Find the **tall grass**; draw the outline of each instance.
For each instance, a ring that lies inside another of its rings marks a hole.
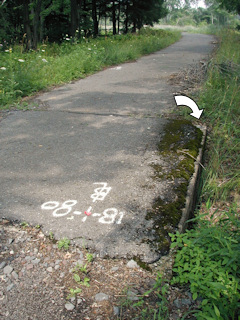
[[[208,79],[199,98],[199,105],[204,108],[204,116],[211,130],[209,141],[208,165],[206,171],[204,171],[203,178],[204,183],[203,188],[202,198],[206,200],[210,198],[212,202],[221,201],[229,201],[236,200],[240,192],[240,97],[240,33],[229,30],[221,33],[221,45],[215,58],[211,61]]]
[[[0,108],[6,108],[23,97],[53,85],[57,85],[68,82],[72,80],[82,78],[107,66],[114,65],[127,61],[136,59],[143,55],[159,50],[171,44],[180,38],[180,32],[172,32],[161,30],[157,30],[146,29],[135,35],[130,34],[107,37],[100,37],[96,39],[83,39],[79,42],[71,43],[67,40],[60,45],[56,44],[47,44],[40,45],[37,51],[32,51],[24,54],[22,46],[15,46],[4,51],[0,52]]]

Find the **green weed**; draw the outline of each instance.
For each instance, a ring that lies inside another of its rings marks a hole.
[[[24,220],[21,224],[21,226],[23,229],[29,226],[29,224],[25,221]]]
[[[67,297],[67,299],[71,299],[71,298],[76,296],[78,294],[82,292],[82,289],[80,288],[74,288],[76,289],[72,288],[69,288],[70,293],[69,294]]]
[[[69,247],[71,242],[70,241],[68,238],[64,237],[64,238],[59,240],[57,244],[58,244],[58,248],[60,249],[64,248],[62,249],[68,250]]]
[[[215,316],[220,315],[219,319],[235,319],[239,306],[240,293],[239,289],[240,283],[239,279],[240,273],[238,266],[240,262],[240,248],[239,244],[240,236],[239,230],[240,224],[237,213],[233,208],[215,223],[211,220],[207,220],[200,216],[197,218],[198,224],[196,228],[183,234],[170,234],[172,242],[172,248],[178,247],[173,270],[175,274],[172,280],[172,284],[178,283],[182,285],[189,284],[194,300],[199,297],[202,299],[201,306],[201,310],[196,315],[198,319],[207,319],[207,316],[213,316],[210,310],[214,310]]]
[[[131,308],[131,312],[138,315],[137,318],[133,315],[133,319],[150,320],[165,320],[169,319],[169,314],[167,296],[168,288],[169,284],[165,281],[159,273],[158,273],[157,277],[156,282],[152,288],[144,293],[142,296],[138,297],[138,301],[134,303],[129,298],[128,292],[128,288],[124,290],[123,294],[124,298],[120,301],[120,305],[123,313],[126,308],[127,309]]]
[[[87,253],[86,256],[87,262],[90,263],[93,261],[93,254],[89,253]]]
[[[53,232],[50,231],[49,234],[49,238],[50,240],[54,240],[54,236]]]

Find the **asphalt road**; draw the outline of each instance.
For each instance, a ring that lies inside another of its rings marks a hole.
[[[167,48],[156,53],[144,57],[135,62],[123,64],[100,72],[77,82],[60,87],[37,97],[37,101],[46,107],[26,112],[19,111],[13,112],[0,122],[0,179],[1,183],[0,200],[0,216],[8,218],[28,222],[34,225],[40,224],[45,232],[53,232],[56,238],[68,237],[78,244],[97,250],[101,256],[122,257],[130,257],[138,255],[146,262],[154,260],[158,255],[144,240],[155,236],[151,232],[151,221],[145,221],[145,214],[151,207],[155,198],[168,192],[165,182],[154,181],[152,177],[152,165],[159,160],[157,144],[166,120],[160,116],[174,106],[173,92],[177,90],[167,82],[170,75],[206,57],[213,48],[213,36],[196,34],[184,34],[181,40]]]

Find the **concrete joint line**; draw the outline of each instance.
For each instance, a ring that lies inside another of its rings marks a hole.
[[[87,112],[75,111],[63,110],[59,110],[59,112],[61,112],[73,114],[85,115],[102,116],[110,116],[115,117],[132,118],[140,119],[145,118],[159,118],[162,116],[158,115],[154,116],[155,115],[143,114],[125,114],[107,113],[101,113]],[[50,109],[49,111],[51,111]]]

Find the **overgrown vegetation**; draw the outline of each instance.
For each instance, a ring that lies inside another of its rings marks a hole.
[[[143,55],[159,50],[171,44],[180,38],[180,32],[172,32],[160,30],[143,29],[138,34],[132,35],[132,34],[107,37],[100,37],[96,39],[82,39],[72,44],[66,39],[61,45],[55,44],[44,44],[38,47],[38,51],[32,51],[24,53],[21,46],[14,46],[0,52],[0,109],[5,108],[17,101],[23,97],[53,85],[58,85],[75,79],[82,78],[106,66],[115,65],[127,61],[136,59]]]
[[[195,100],[199,107],[203,108],[204,112],[201,119],[208,127],[209,131],[206,154],[205,165],[202,176],[202,187],[199,197],[199,206],[196,213],[196,217],[191,220],[193,228],[183,233],[170,234],[175,258],[173,270],[173,276],[169,284],[184,289],[190,290],[194,301],[198,300],[198,304],[189,308],[189,312],[184,315],[180,320],[192,318],[202,320],[234,320],[239,319],[240,309],[240,274],[239,270],[240,260],[240,226],[239,211],[240,197],[240,112],[239,108],[240,94],[240,33],[230,29],[222,30],[217,35],[220,41],[219,49],[209,63],[207,79]],[[158,302],[162,306],[150,304],[154,300],[147,292],[139,302],[134,305],[137,313],[142,315],[139,319],[169,319],[167,309],[168,303],[167,299],[168,291],[161,281],[157,281],[152,292],[159,292]],[[189,109],[181,114],[188,119]],[[164,296],[160,293],[164,289]],[[161,313],[163,309],[164,307],[165,313]]]
[[[201,92],[197,102],[204,110],[203,121],[207,122],[210,132],[208,140],[207,159],[206,169],[203,173],[202,182],[201,205],[196,219],[197,223],[195,228],[183,234],[172,235],[173,247],[178,247],[174,268],[175,275],[172,280],[172,284],[189,284],[194,299],[199,298],[201,302],[201,309],[195,312],[196,319],[236,319],[240,309],[240,277],[239,269],[240,259],[239,204],[240,182],[240,112],[239,108],[240,94],[240,81],[239,77],[240,71],[240,33],[229,30],[225,30],[218,34],[221,40],[221,44],[216,55],[209,64],[208,78]]]

